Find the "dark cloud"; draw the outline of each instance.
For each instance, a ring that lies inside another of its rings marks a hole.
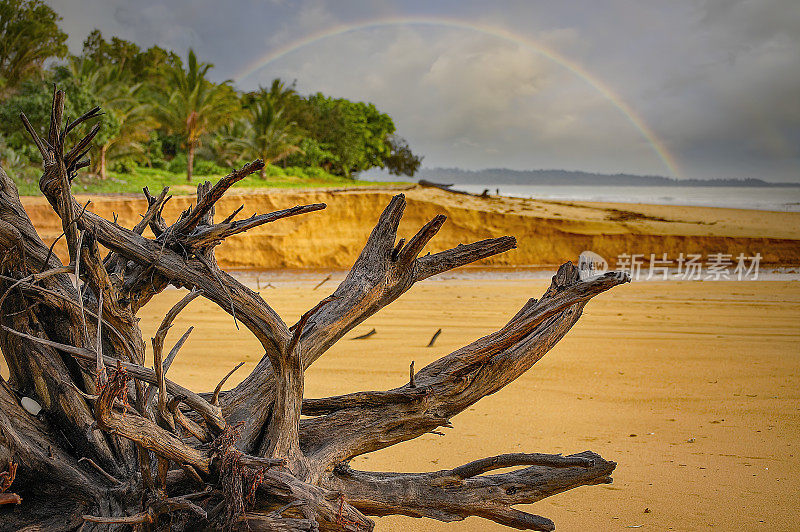
[[[297,40],[344,25],[388,17],[437,17],[496,27],[554,49],[591,73],[632,109],[674,155],[685,177],[756,177],[779,181],[800,181],[800,5],[794,0],[690,0],[679,2],[613,0],[601,3],[588,0],[553,3],[514,1],[481,2],[477,0],[429,2],[416,1],[286,0],[191,1],[55,0],[49,3],[62,15],[74,50],[94,27],[147,46],[155,43],[181,52],[192,45],[204,59],[217,65],[212,73],[220,79],[233,78],[257,58]],[[235,79],[239,88],[250,89],[277,76],[298,80],[298,88],[371,101],[391,114],[414,148],[426,155],[426,164],[469,167],[506,166],[518,168],[554,167],[614,172],[669,173],[662,160],[621,109],[583,78],[525,45],[476,31],[442,26],[409,25],[373,28],[343,34],[297,49],[244,79]]]

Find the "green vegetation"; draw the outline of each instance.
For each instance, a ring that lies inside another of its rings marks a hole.
[[[286,118],[284,114],[287,108],[288,97],[294,93],[293,89],[286,89],[279,80],[275,80],[269,91],[262,89],[256,93],[248,96],[248,101],[245,106],[246,118],[241,132],[232,132],[231,136],[234,140],[234,148],[240,148],[239,153],[246,158],[260,158],[269,163],[279,162],[294,153],[304,153],[300,146],[302,139],[302,134],[296,123]],[[267,178],[267,167],[261,170],[261,179]]]
[[[146,186],[157,191],[166,186],[170,186],[170,193],[174,195],[194,194],[197,188],[185,182],[186,170],[172,172],[166,169],[136,167],[133,171],[126,173],[109,171],[107,180],[99,180],[91,175],[79,175],[73,182],[73,193],[78,194],[134,194],[141,198],[142,188]],[[381,186],[405,184],[401,181],[393,182],[377,182],[351,179],[330,174],[319,168],[278,167],[270,165],[266,167],[266,177],[262,179],[246,179],[236,184],[234,188],[252,189],[271,188],[315,188],[331,187],[338,188]],[[38,186],[39,169],[34,169],[33,175],[16,179],[20,195],[41,195]],[[194,173],[197,176],[214,183],[228,171]]]
[[[370,103],[355,102],[318,93],[305,96],[277,78],[271,85],[251,92],[237,92],[230,80],[215,83],[209,75],[214,65],[200,61],[190,49],[185,62],[177,53],[155,46],[142,51],[136,44],[113,36],[108,42],[97,29],[85,39],[80,55],[69,55],[65,44],[67,36],[58,26],[61,17],[39,0],[0,0],[0,164],[25,193],[37,193],[35,180],[39,174],[40,156],[20,127],[18,115],[23,110],[35,126],[48,123],[51,92],[54,83],[67,92],[66,116],[73,117],[97,105],[103,109],[101,130],[89,155],[92,162],[88,173],[75,178],[77,192],[139,192],[142,185],[173,185],[192,181],[194,176],[220,176],[256,157],[269,163],[258,179],[245,180],[248,187],[352,186],[359,173],[374,167],[385,168],[394,175],[414,175],[422,161],[396,133],[393,119]]]
[[[67,54],[66,40],[68,36],[58,26],[59,17],[47,6],[38,0],[3,0],[0,4],[0,64],[0,97],[5,97],[13,91],[26,79],[39,75],[46,60],[53,57],[62,58]]]
[[[156,118],[168,131],[178,135],[187,152],[187,181],[191,182],[192,178],[196,150],[205,136],[218,130],[241,113],[241,106],[237,96],[229,81],[215,84],[207,79],[206,74],[213,65],[205,63],[198,63],[194,51],[189,49],[187,69],[180,64],[172,64],[163,68],[162,72],[166,79],[166,90],[157,90],[155,98],[156,106]]]

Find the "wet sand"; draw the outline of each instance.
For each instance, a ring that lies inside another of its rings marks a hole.
[[[593,300],[572,332],[522,378],[453,419],[454,427],[443,436],[431,435],[353,460],[353,467],[376,470],[421,471],[449,468],[480,457],[507,452],[572,453],[590,449],[618,463],[612,485],[580,488],[531,505],[527,510],[554,519],[559,530],[625,530],[639,526],[646,530],[792,530],[800,518],[796,495],[800,492],[800,282],[783,281],[731,282],[640,282],[622,286]],[[541,280],[452,280],[422,282],[398,301],[354,330],[348,339],[376,327],[378,333],[367,340],[342,340],[307,371],[306,396],[313,397],[398,386],[407,380],[409,362],[421,366],[501,326],[530,297],[538,297],[549,283]],[[248,332],[236,330],[230,318],[206,300],[196,300],[180,317],[167,342],[174,342],[190,324],[196,327],[170,372],[171,378],[196,390],[211,390],[222,375],[241,360],[247,363],[234,378],[243,378],[262,354]],[[312,284],[279,281],[260,291],[289,324],[334,289],[331,281],[314,292]],[[478,517],[451,524],[401,517],[378,518],[376,530],[502,530],[499,526]],[[158,296],[142,313],[144,334],[151,335],[162,315],[183,293],[173,289]],[[444,329],[433,349],[424,347],[438,327]]]

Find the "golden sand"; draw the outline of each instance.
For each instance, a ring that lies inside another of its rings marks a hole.
[[[733,282],[640,282],[622,286],[591,301],[578,325],[542,360],[517,381],[453,419],[454,427],[443,436],[430,435],[354,460],[353,467],[377,470],[420,471],[448,468],[477,458],[505,452],[571,453],[589,449],[619,463],[611,486],[584,487],[538,502],[527,510],[554,519],[559,530],[621,530],[641,525],[648,530],[762,529],[791,531],[800,518],[796,499],[800,482],[800,283],[779,281]],[[430,281],[415,286],[408,294],[351,332],[350,338],[376,327],[378,333],[367,340],[343,340],[308,370],[305,395],[315,397],[402,385],[408,377],[408,364],[414,359],[417,368],[499,327],[531,296],[538,297],[547,286],[545,281]],[[231,319],[206,300],[196,300],[181,316],[168,341],[174,341],[190,325],[197,326],[170,372],[171,378],[196,390],[211,390],[219,378],[241,360],[247,363],[235,377],[241,379],[262,354],[247,331],[236,331]],[[290,324],[332,289],[278,282],[261,293]],[[429,520],[391,517],[378,519],[378,530],[502,530],[479,517],[448,525]],[[159,295],[143,315],[142,326],[148,336],[181,292],[174,290]],[[424,347],[438,327],[444,329],[433,349]]]

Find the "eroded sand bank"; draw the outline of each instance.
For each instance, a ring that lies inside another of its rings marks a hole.
[[[519,249],[482,261],[492,265],[556,265],[576,258],[580,252],[591,249],[612,263],[621,254],[663,255],[674,261],[681,253],[696,253],[706,256],[713,253],[762,255],[762,265],[800,266],[800,213],[773,212],[720,208],[548,201],[501,197],[480,198],[415,187],[404,191],[409,202],[398,235],[408,238],[436,214],[446,214],[449,219],[428,249],[433,252],[481,239],[509,235],[517,237]],[[348,268],[356,258],[380,213],[398,189],[344,191],[312,190],[232,191],[217,204],[217,213],[224,216],[244,203],[242,217],[308,203],[328,203],[328,208],[323,211],[278,221],[230,238],[218,248],[216,255],[221,266],[231,268]],[[133,227],[147,207],[143,199],[117,196],[79,197],[81,204],[92,199],[91,209],[110,219],[116,215],[121,225]],[[43,239],[49,243],[61,233],[60,222],[42,197],[27,197],[23,201]],[[176,196],[168,204],[164,216],[170,224],[193,201],[194,196]]]

